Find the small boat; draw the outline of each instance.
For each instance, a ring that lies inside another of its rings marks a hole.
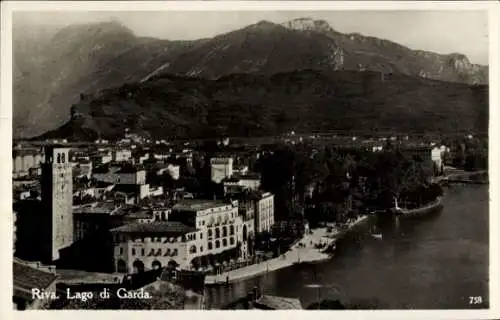
[[[374,226],[371,229],[371,235],[374,239],[378,239],[379,240],[383,238],[381,237],[383,237],[381,232]]]
[[[371,234],[373,238],[381,240],[379,239],[382,239],[382,234],[379,233],[375,234],[371,233],[373,234]]]

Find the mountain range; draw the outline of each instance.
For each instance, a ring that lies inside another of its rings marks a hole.
[[[193,129],[191,120],[185,117],[198,107],[210,113],[224,114],[226,108],[248,108],[246,116],[272,115],[283,118],[284,127],[296,126],[290,118],[302,119],[290,115],[291,110],[300,114],[320,107],[324,122],[321,126],[314,119],[307,129],[345,128],[389,102],[380,102],[376,109],[368,101],[392,92],[395,104],[405,101],[401,106],[387,106],[388,110],[378,110],[384,114],[392,114],[396,109],[403,114],[410,112],[420,118],[431,113],[454,119],[460,114],[469,118],[455,121],[471,130],[484,127],[483,108],[489,108],[483,94],[487,91],[488,67],[470,63],[466,56],[456,53],[446,55],[411,49],[390,41],[356,34],[345,34],[337,32],[324,21],[304,18],[277,24],[265,21],[207,39],[188,41],[174,41],[136,36],[132,31],[116,21],[71,26],[56,30],[37,30],[36,36],[24,28],[14,28],[14,137],[33,137],[50,130],[48,135],[61,134],[71,126],[78,133],[66,135],[113,136],[103,125],[118,128],[134,120],[138,129],[144,128],[140,121],[156,135],[160,129],[146,119],[140,119],[156,113],[166,117],[163,124],[176,126],[163,130],[177,136],[207,134],[221,131],[214,119],[200,119],[200,125]],[[249,126],[240,129],[255,132],[260,126],[271,132],[279,128],[277,117],[268,123],[255,123],[256,129]],[[442,95],[461,97],[462,101],[454,100],[460,107],[442,106],[452,104],[437,97],[442,87]],[[352,122],[326,121],[338,112],[339,105],[343,106],[342,113]],[[296,76],[298,82],[308,80],[319,94],[293,81]],[[440,102],[440,106],[422,95],[425,90]],[[136,88],[123,96],[124,88]],[[159,82],[163,85],[164,94],[158,91]],[[409,111],[402,110],[409,102],[412,106]],[[383,119],[377,126],[388,127]],[[403,93],[397,90],[406,90],[404,98],[397,98]],[[417,123],[415,130],[427,127]],[[144,96],[145,91],[157,96]],[[301,97],[293,100],[292,93]],[[261,110],[265,105],[270,111]],[[357,104],[358,99],[367,102]],[[251,123],[258,121],[253,119],[247,119]],[[330,102],[338,105],[328,107]],[[344,88],[350,93],[341,93]],[[407,101],[410,95],[414,102]],[[382,81],[386,77],[392,81]]]

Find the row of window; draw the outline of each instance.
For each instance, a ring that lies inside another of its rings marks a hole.
[[[170,238],[164,237],[145,237],[133,238],[132,241],[137,242],[148,242],[146,241],[162,243],[160,242],[167,243],[172,243],[184,241],[187,239],[183,236],[184,237],[168,237]],[[115,241],[117,243],[125,242],[129,239],[128,238],[123,236],[116,236]]]
[[[222,237],[227,237],[228,235],[228,230],[226,226],[223,226],[222,229]],[[221,231],[219,228],[215,228],[215,238],[220,238],[221,236]],[[235,231],[235,229],[233,225],[232,224],[229,228],[229,235],[234,235]],[[208,235],[209,239],[213,237],[213,231],[212,229],[208,229]]]
[[[66,154],[64,153],[57,153],[57,162],[58,164],[63,163],[65,163]]]
[[[219,240],[215,240],[215,249],[217,249],[221,247],[221,241]],[[226,239],[222,239],[222,247],[227,247],[228,245],[228,240]],[[235,241],[233,237],[230,237],[229,240],[229,245],[231,245],[231,246],[235,244]],[[208,243],[208,250],[212,250],[213,248],[213,244],[210,240]]]
[[[165,252],[164,251],[164,256],[177,256],[178,254],[178,249],[176,248],[173,249],[167,248]],[[150,249],[152,250],[148,253],[148,257],[152,255],[157,256],[162,255],[162,250],[160,249],[156,249],[158,250]],[[131,251],[131,255],[134,256],[138,253],[137,252],[136,248],[132,248]],[[140,256],[145,256],[145,250],[143,247],[140,251]],[[124,251],[122,247],[120,247],[119,250],[119,255],[123,255]]]
[[[212,216],[210,219],[209,224],[212,224],[210,225],[217,223],[221,224],[225,224],[229,222],[229,219],[231,219],[235,218],[237,214],[234,212],[229,213],[231,214],[226,214],[223,219],[222,216],[218,216],[215,220]],[[205,224],[205,220],[202,220],[198,222],[198,226],[204,226]]]

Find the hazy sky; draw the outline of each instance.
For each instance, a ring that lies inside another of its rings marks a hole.
[[[38,25],[51,24],[61,25],[115,19],[120,21],[140,36],[148,36],[174,40],[194,39],[208,37],[234,30],[264,20],[279,23],[299,17],[310,17],[314,19],[324,19],[337,31],[346,33],[357,32],[363,34],[391,40],[414,49],[421,49],[445,54],[455,52],[466,54],[473,63],[488,64],[488,28],[487,13],[483,11],[227,11],[223,11],[132,12],[111,12],[45,12],[14,14],[14,25],[27,22]]]

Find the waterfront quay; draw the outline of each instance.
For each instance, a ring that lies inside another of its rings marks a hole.
[[[319,228],[312,230],[300,239],[285,253],[275,258],[255,264],[247,266],[230,271],[221,273],[217,275],[208,275],[205,279],[205,284],[209,285],[220,284],[226,284],[239,281],[263,274],[292,266],[296,264],[320,262],[332,258],[332,249],[334,250],[335,243],[350,231],[369,220],[370,216],[366,215],[362,215],[341,227],[323,228]]]

